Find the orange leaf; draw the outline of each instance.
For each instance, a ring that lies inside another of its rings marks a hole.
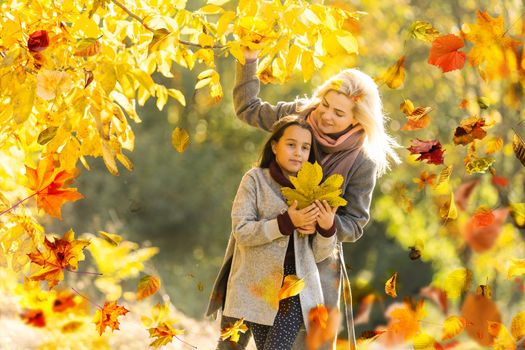
[[[439,37],[433,41],[428,60],[428,63],[439,67],[445,73],[454,70],[463,68],[466,58],[465,53],[457,51],[465,45],[463,39],[453,34],[449,34],[444,36]]]
[[[405,60],[405,56],[402,56],[395,64],[388,68],[388,70],[381,76],[375,79],[378,82],[383,82],[387,84],[390,88],[395,89],[399,88],[403,84],[405,77],[405,70],[404,66]]]
[[[392,304],[386,314],[390,319],[387,329],[395,335],[402,337],[406,341],[411,339],[421,330],[420,320],[425,317],[426,314],[424,310],[424,300],[420,300],[414,310],[410,304],[406,302],[402,305],[398,304]]]
[[[474,189],[478,184],[479,183],[479,179],[474,179],[461,184],[455,192],[454,194],[455,200],[457,207],[461,209],[462,210],[466,210],[468,202],[468,200],[470,197]]]
[[[489,346],[493,344],[494,337],[489,332],[487,328],[487,321],[497,322],[501,322],[501,316],[495,303],[491,300],[483,296],[471,293],[466,298],[461,309],[461,314],[467,321],[465,329],[468,335],[479,344],[485,346]]]
[[[465,119],[460,122],[460,126],[457,127],[455,131],[453,140],[456,145],[466,145],[476,139],[482,140],[486,135],[486,131],[481,127],[485,127],[485,120],[482,118],[470,117]]]
[[[354,319],[354,325],[368,323],[373,304],[378,298],[375,294],[367,294],[359,303],[359,308],[356,315]]]
[[[309,325],[306,337],[306,346],[308,350],[313,350],[318,349],[326,343],[331,343],[337,334],[341,316],[338,307],[327,309],[325,305],[319,304],[310,310],[308,315],[309,321]]]
[[[492,210],[489,209],[484,207],[479,207],[476,211],[472,219],[475,227],[485,227],[490,225],[494,222],[495,218],[494,214],[493,214]]]
[[[96,325],[98,331],[101,336],[104,331],[108,325],[112,330],[119,330],[119,324],[118,317],[124,315],[129,312],[125,307],[117,305],[116,300],[111,302],[105,302],[105,303],[102,309],[98,309],[96,313],[93,321]]]
[[[434,174],[430,174],[426,171],[422,171],[419,178],[414,178],[413,181],[414,183],[418,184],[418,190],[420,190],[426,187],[427,186],[433,186],[433,183],[437,176]]]
[[[479,225],[480,219],[475,216],[468,220],[463,229],[463,236],[467,244],[476,252],[482,252],[488,250],[493,246],[501,231],[503,223],[504,223],[510,211],[508,207],[498,208],[491,212],[492,216],[492,220],[490,217],[486,218],[481,214],[482,218],[482,222],[487,225],[481,226]]]
[[[414,107],[411,101],[407,99],[400,106],[401,111],[407,116],[408,122],[400,130],[414,130],[424,128],[429,125],[430,121],[428,114],[432,109],[431,107],[420,107],[414,108]]]
[[[456,336],[461,333],[464,329],[466,325],[466,321],[465,318],[456,316],[449,316],[444,322],[442,333],[442,340],[445,340],[450,339]]]
[[[53,242],[44,237],[44,245],[46,249],[43,253],[37,248],[35,252],[27,254],[33,263],[41,266],[42,268],[28,277],[32,280],[46,280],[50,289],[54,287],[60,281],[64,278],[63,269],[69,269],[76,270],[78,266],[78,261],[83,261],[85,257],[82,251],[90,242],[86,240],[74,240],[74,232],[71,230],[64,234],[63,239],[55,238]]]
[[[33,310],[35,309],[31,309],[29,310],[25,310],[20,316],[26,323],[36,327],[45,327],[46,325],[45,315],[41,309]]]
[[[69,308],[73,308],[76,304],[74,300],[75,296],[75,294],[68,292],[60,292],[56,297],[55,301],[53,302],[53,306],[52,308],[54,312],[62,312],[68,309]]]
[[[137,295],[137,300],[141,300],[150,296],[156,293],[160,289],[161,282],[159,277],[155,276],[145,275],[147,276],[142,277],[138,284]]]
[[[443,313],[446,314],[448,313],[448,301],[446,293],[444,290],[433,286],[428,286],[421,289],[420,294],[422,296],[428,298],[432,301],[437,305],[438,305]]]
[[[390,296],[394,298],[397,297],[396,288],[398,274],[396,271],[391,278],[389,278],[385,284],[385,293]]]
[[[31,168],[26,166],[26,174],[29,183],[27,187],[36,192],[37,198],[37,204],[38,208],[44,209],[48,214],[57,218],[61,219],[61,206],[67,201],[75,201],[79,199],[84,198],[83,195],[77,192],[76,188],[65,188],[66,183],[70,181],[77,176],[76,170],[70,171],[63,170],[57,171],[54,166],[52,156],[40,160],[36,169]]]
[[[494,349],[515,350],[517,347],[515,340],[504,325],[498,322],[488,321],[488,332],[490,335],[495,337],[494,342]]]

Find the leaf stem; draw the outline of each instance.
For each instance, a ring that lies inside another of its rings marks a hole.
[[[197,347],[192,345],[181,339],[175,335],[174,337],[178,340],[194,349],[197,349]]]
[[[31,195],[23,199],[18,201],[16,204],[9,208],[1,212],[0,215],[1,216],[6,213],[14,209],[19,205],[23,203],[25,201],[38,194],[40,192],[36,192]]]
[[[82,274],[96,275],[100,276],[104,275],[102,273],[94,272],[84,271],[80,271],[72,270],[68,268],[65,269],[65,270],[73,273]]]
[[[74,287],[71,287],[72,290],[77,294],[88,301],[90,303],[96,306],[101,310],[104,309],[101,306],[93,302],[89,299],[83,295],[78,292]]]

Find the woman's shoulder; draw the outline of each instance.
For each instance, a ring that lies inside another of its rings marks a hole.
[[[368,169],[372,172],[376,172],[378,167],[377,162],[369,157],[364,149],[361,149],[356,158],[352,167],[353,168],[355,169],[360,168]]]
[[[247,171],[244,175],[244,177],[252,178],[256,181],[260,181],[261,179],[266,178],[269,176],[269,172],[267,168],[255,167],[253,167]]]

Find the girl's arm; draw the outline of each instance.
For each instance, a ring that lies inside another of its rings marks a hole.
[[[374,162],[362,155],[361,162],[355,165],[357,167],[351,176],[349,180],[343,197],[348,201],[347,205],[338,209],[335,219],[338,240],[342,242],[355,242],[362,236],[364,227],[370,219],[370,205],[373,191],[376,181],[376,166]]]
[[[331,236],[326,237],[318,233],[313,237],[312,248],[316,264],[320,262],[332,255],[335,249],[337,240],[337,236],[335,234]]]
[[[234,200],[231,214],[232,220],[232,231],[237,243],[241,245],[250,246],[254,246],[266,244],[276,239],[286,237],[279,230],[277,218],[267,219],[262,219],[258,218],[256,187],[256,182],[252,174],[249,171],[242,179],[238,190]]]
[[[277,120],[286,115],[296,113],[297,102],[278,102],[275,106],[269,103],[261,100],[258,96],[260,89],[260,81],[256,75],[257,65],[257,59],[246,61],[245,66],[236,61],[236,76],[235,85],[233,91],[233,100],[235,112],[238,118],[247,123],[267,131],[271,129],[272,124]]]

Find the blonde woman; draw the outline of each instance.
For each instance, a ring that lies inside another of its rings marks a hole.
[[[384,126],[386,118],[382,110],[382,104],[377,86],[371,77],[356,69],[346,69],[335,75],[315,90],[311,98],[298,100],[291,102],[279,102],[274,105],[259,99],[260,82],[256,75],[258,52],[245,50],[246,64],[237,63],[236,80],[233,95],[234,106],[237,117],[249,124],[268,131],[275,121],[287,115],[297,113],[307,120],[312,127],[318,146],[317,158],[322,166],[325,176],[340,174],[344,177],[343,196],[349,204],[337,209],[334,225],[337,238],[337,253],[318,264],[326,307],[339,307],[342,288],[350,290],[349,280],[345,267],[341,242],[356,242],[363,234],[363,229],[371,217],[369,212],[372,194],[377,178],[389,170],[391,161],[399,164],[400,160],[394,149],[400,146],[385,130]],[[351,349],[356,349],[352,311],[351,298],[347,297],[344,306]],[[296,340],[294,349],[305,349],[304,332]],[[317,203],[320,208],[324,203]]]

